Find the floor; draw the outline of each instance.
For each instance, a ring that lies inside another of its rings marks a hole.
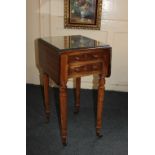
[[[97,91],[95,90],[91,90],[81,89],[81,104],[80,111],[77,115],[73,113],[74,109],[74,89],[68,89],[68,146],[63,146],[61,142],[59,129],[58,116],[59,111],[58,108],[59,102],[58,94],[59,92],[57,88],[50,88],[49,92],[50,94],[50,101],[51,115],[50,122],[47,124],[44,116],[43,95],[41,86],[28,84],[26,86],[26,111],[27,115],[26,119],[27,127],[26,131],[27,149],[27,155],[127,155],[128,153],[128,93],[123,92],[107,91],[105,92],[105,96],[103,116],[103,127],[102,129],[103,137],[101,138],[96,137],[95,130],[95,119]]]

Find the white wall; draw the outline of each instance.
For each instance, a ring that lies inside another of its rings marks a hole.
[[[36,69],[35,60],[34,40],[39,37],[40,37],[40,26],[39,17],[40,19],[39,12],[39,1],[37,0],[29,0],[25,1],[27,2],[27,18],[26,27],[27,31],[26,46],[26,57],[27,55],[26,62],[26,82],[28,83],[39,84],[39,75],[37,67]]]
[[[27,7],[27,49],[27,83],[39,84],[39,74],[37,69],[35,65],[34,52],[34,45],[33,40],[39,36],[49,36],[68,35],[79,34],[87,36],[109,44],[113,47],[112,56],[112,72],[111,77],[106,80],[106,89],[111,90],[128,91],[128,40],[127,42],[128,36],[128,17],[127,12],[128,4],[127,0],[103,0],[102,11],[101,30],[84,30],[68,29],[64,29],[64,10],[63,12],[64,5],[63,0],[32,0],[34,1],[28,0]],[[82,78],[82,88],[91,88],[95,85],[96,88],[96,78],[90,76],[88,77]],[[68,87],[72,87],[72,80],[69,80]],[[91,84],[93,80],[94,85]]]

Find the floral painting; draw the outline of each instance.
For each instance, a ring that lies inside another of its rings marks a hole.
[[[65,17],[64,15],[65,21],[65,28],[78,28],[95,29],[100,29],[101,11],[102,1],[100,0],[65,0],[65,7],[64,5],[65,11]]]

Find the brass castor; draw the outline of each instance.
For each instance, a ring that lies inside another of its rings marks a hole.
[[[103,134],[101,134],[100,129],[96,129],[96,134],[99,138],[103,137]]]
[[[46,112],[46,123],[49,123],[50,117],[50,113],[48,112]]]
[[[79,112],[79,108],[81,107],[75,107],[74,112],[74,114],[78,114]]]
[[[62,142],[63,146],[67,146],[67,138],[66,137],[62,137]]]

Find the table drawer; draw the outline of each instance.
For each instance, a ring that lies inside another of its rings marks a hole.
[[[98,59],[103,58],[103,52],[91,52],[87,53],[84,53],[72,55],[71,54],[68,58],[69,63],[74,63],[84,61],[89,61]]]
[[[100,63],[94,63],[85,65],[75,66],[70,66],[68,71],[69,77],[75,77],[81,75],[82,76],[83,75],[87,75],[95,73],[97,73],[97,74],[102,72],[103,65],[102,62],[98,62]]]

